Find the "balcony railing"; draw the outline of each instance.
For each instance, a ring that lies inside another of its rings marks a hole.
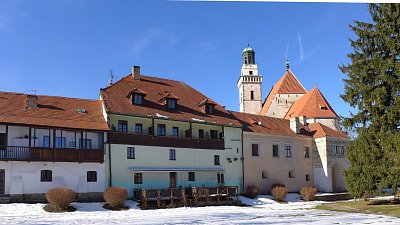
[[[10,146],[4,147],[6,146],[0,147],[0,161],[39,161],[62,162],[104,162],[104,155],[103,150],[99,149],[82,149],[60,148],[54,148],[32,147]]]
[[[110,143],[115,144],[124,144],[135,145],[154,146],[167,147],[182,148],[205,149],[214,149],[223,150],[225,149],[224,140],[214,139],[200,139],[184,138],[161,136],[144,135],[140,134],[128,133],[112,132],[109,136]]]

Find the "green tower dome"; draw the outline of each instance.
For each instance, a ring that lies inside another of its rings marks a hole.
[[[243,49],[242,54],[242,58],[243,64],[255,64],[255,52],[249,45],[248,43],[247,46]]]

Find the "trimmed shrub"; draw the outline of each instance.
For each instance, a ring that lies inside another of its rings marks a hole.
[[[257,186],[253,185],[250,185],[246,187],[245,193],[246,197],[254,199],[259,195],[260,191],[260,190]]]
[[[114,208],[122,208],[124,207],[125,199],[126,201],[128,197],[128,193],[126,189],[122,187],[112,187],[108,188],[104,191],[103,196],[109,207]]]
[[[56,187],[58,188],[53,188],[48,190],[46,194],[46,198],[48,202],[53,206],[54,211],[60,211],[67,210],[70,204],[75,200],[76,196],[76,195],[75,191],[69,188],[61,187]]]
[[[304,201],[311,201],[315,200],[315,196],[317,192],[317,189],[313,187],[303,187],[300,189],[300,193]]]
[[[272,185],[271,190],[271,194],[277,202],[278,201],[283,201],[287,195],[288,191],[285,185],[284,184],[276,183]]]

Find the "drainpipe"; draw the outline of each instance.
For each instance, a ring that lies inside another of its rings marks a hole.
[[[109,153],[109,158],[108,156],[109,162],[109,187],[112,187],[112,176],[111,161],[111,148],[110,137],[111,131],[109,131],[107,136],[107,140]]]
[[[242,127],[241,139],[242,137],[242,157],[240,158],[243,158],[242,163],[242,192],[243,192],[245,187],[244,186],[244,177],[245,176],[244,172],[245,174],[244,169],[244,144],[243,135],[244,137],[243,132],[244,134],[243,129]]]

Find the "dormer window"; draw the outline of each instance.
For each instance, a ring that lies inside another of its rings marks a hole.
[[[143,95],[138,94],[134,94],[132,100],[132,104],[135,105],[142,105],[143,101]]]
[[[211,104],[205,104],[205,108],[206,114],[214,114],[215,109],[215,105]]]
[[[132,105],[142,105],[143,103],[144,97],[148,94],[142,90],[138,88],[134,88],[136,89],[131,90],[126,97],[129,98],[131,98],[131,101]]]
[[[177,101],[176,99],[167,99],[167,108],[170,109],[176,109]]]
[[[212,100],[207,98],[208,99],[206,99],[196,105],[199,107],[204,107],[203,109],[206,114],[214,114],[215,112],[215,106],[217,103],[213,101]]]

